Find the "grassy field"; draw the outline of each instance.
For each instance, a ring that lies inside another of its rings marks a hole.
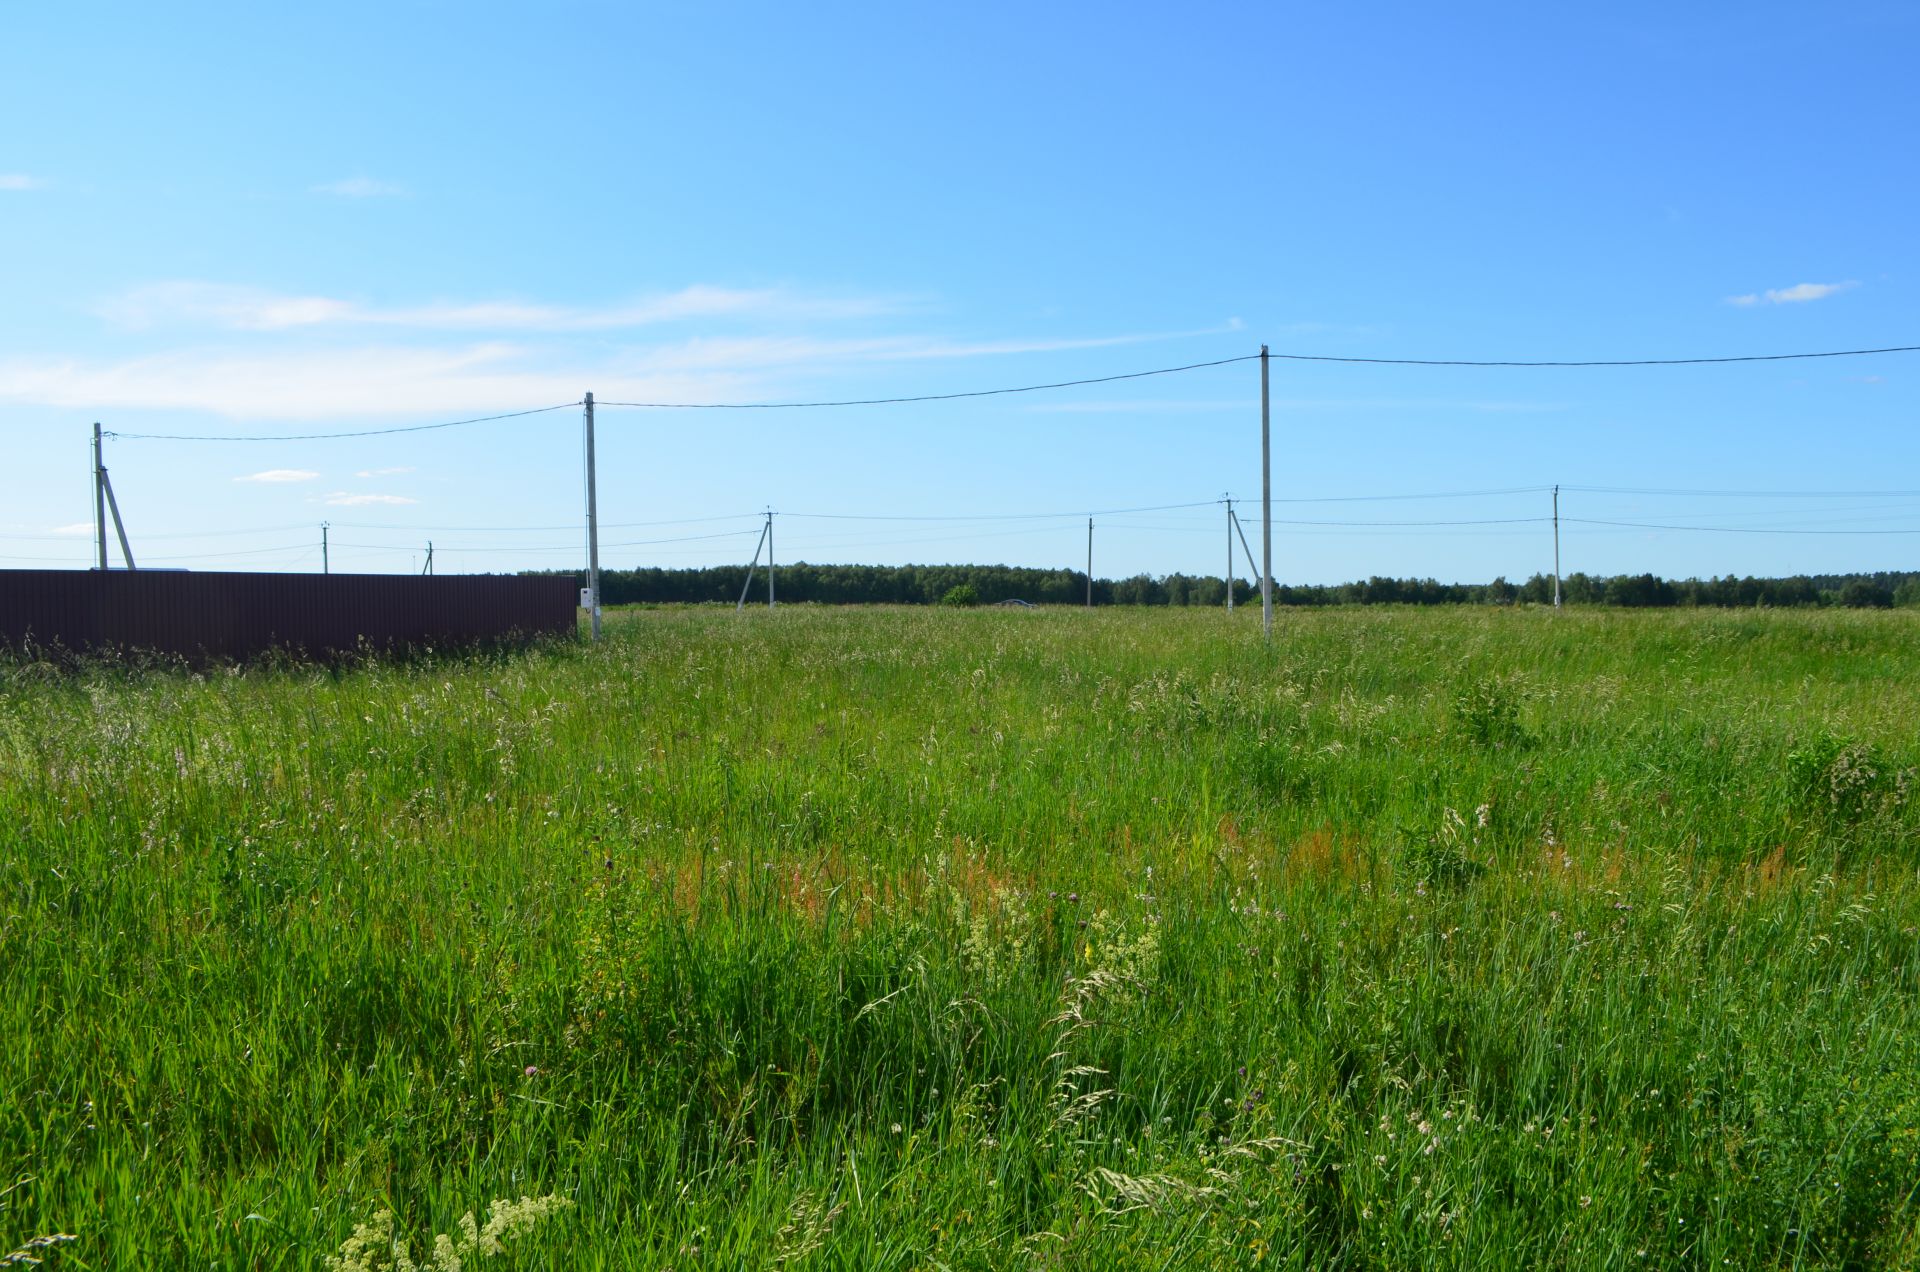
[[[1913,613],[1354,610],[1282,613],[1269,649],[1253,612],[652,610],[616,615],[604,645],[352,668],[190,672],[0,664],[0,1254],[35,1236],[76,1238],[31,1252],[50,1268],[387,1266],[397,1237],[426,1268],[437,1236],[468,1268],[1762,1267],[1920,1264],[1920,624]]]

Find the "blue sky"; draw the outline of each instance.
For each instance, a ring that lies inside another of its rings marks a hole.
[[[6,8],[0,43],[0,565],[84,565],[90,558],[89,426],[127,433],[286,434],[421,424],[575,401],[758,401],[910,395],[1095,377],[1254,353],[1515,359],[1715,356],[1919,344],[1920,254],[1913,231],[1920,10],[1903,5],[1036,6],[328,4]],[[1284,500],[1446,493],[1447,498],[1277,504],[1276,577],[1321,582],[1383,573],[1474,580],[1550,569],[1543,487],[1792,492],[1751,496],[1566,492],[1565,569],[1693,574],[1920,568],[1920,493],[1811,498],[1804,491],[1920,492],[1915,354],[1855,359],[1624,371],[1274,364],[1275,491]],[[1098,573],[1218,573],[1225,553],[1219,495],[1259,496],[1257,366],[1236,365],[1032,395],[901,406],[777,412],[599,412],[604,565],[741,561],[771,505],[782,559],[1080,565],[1093,510]],[[318,523],[330,520],[335,570],[412,570],[429,539],[443,571],[572,565],[581,558],[581,427],[572,410],[445,430],[346,440],[211,443],[109,440],[107,460],[140,559],[195,568],[317,569]],[[1796,530],[1791,534],[1653,530],[1588,521]]]

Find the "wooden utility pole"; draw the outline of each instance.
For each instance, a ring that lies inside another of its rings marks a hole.
[[[587,483],[586,506],[589,558],[588,563],[591,637],[596,642],[601,638],[602,616],[599,583],[599,546],[598,542],[594,410],[593,393],[587,392],[584,396],[585,455]]]
[[[766,514],[766,528],[765,533],[768,564],[768,606],[771,611],[775,605],[775,573],[773,531],[773,523],[774,515],[769,507]]]
[[[323,576],[330,573],[329,544],[329,522],[323,521],[321,525],[322,535]]]

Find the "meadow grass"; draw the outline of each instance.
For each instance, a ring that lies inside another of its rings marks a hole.
[[[53,1232],[77,1239],[34,1254],[67,1268],[317,1267],[380,1211],[419,1257],[495,1199],[571,1200],[476,1267],[1908,1267],[1920,1262],[1920,792],[1920,627],[1909,613],[1345,609],[1282,613],[1269,648],[1254,612],[854,610],[644,610],[614,615],[603,645],[553,644],[519,654],[200,671],[104,663],[73,673],[22,660],[0,666],[0,1252]]]

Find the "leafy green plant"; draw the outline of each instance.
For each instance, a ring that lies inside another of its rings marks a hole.
[[[1468,680],[1456,688],[1449,702],[1451,724],[1459,736],[1478,746],[1494,748],[1524,745],[1529,740],[1520,719],[1523,694],[1516,680],[1510,676],[1481,675]]]
[[[1479,858],[1479,830],[1485,829],[1488,810],[1483,806],[1476,811],[1473,823],[1452,807],[1444,808],[1433,826],[1410,835],[1404,840],[1399,856],[1399,865],[1415,880],[1436,885],[1457,886],[1470,882],[1486,872],[1487,867]]]
[[[1796,806],[1807,815],[1837,825],[1850,825],[1877,815],[1897,814],[1906,804],[1913,772],[1894,765],[1876,746],[1824,730],[1801,742],[1787,756],[1788,777]]]

